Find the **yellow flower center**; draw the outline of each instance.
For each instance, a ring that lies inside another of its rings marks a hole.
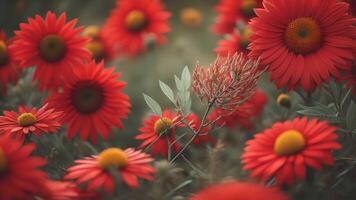
[[[118,148],[108,148],[100,153],[98,158],[97,161],[100,168],[104,169],[108,169],[112,167],[118,168],[122,168],[128,165],[128,158],[125,152],[122,150]]]
[[[155,122],[154,126],[154,130],[156,134],[160,134],[169,129],[170,129],[173,124],[172,120],[168,118],[164,117],[159,119]]]
[[[8,58],[7,47],[5,42],[4,41],[0,41],[0,67],[6,64],[7,64]]]
[[[314,19],[307,17],[301,17],[294,20],[289,23],[285,32],[285,42],[289,49],[298,54],[307,54],[315,51],[320,48],[322,41],[322,36],[320,28],[318,24]]]
[[[275,141],[274,146],[274,150],[277,155],[285,156],[290,155],[297,153],[303,149],[305,145],[305,141],[304,137],[299,131],[293,130],[288,130],[279,135]]]
[[[145,16],[144,13],[138,10],[134,10],[130,12],[129,12],[127,16],[126,15],[125,23],[129,31],[135,32],[138,31],[142,30],[147,24],[147,21]]]
[[[60,60],[64,57],[66,49],[66,46],[64,41],[60,36],[53,34],[49,34],[42,39],[40,43],[39,50],[40,55],[42,58],[43,59],[48,62],[55,62]]]
[[[71,97],[72,103],[76,110],[81,113],[84,114],[90,114],[95,112],[102,106],[104,99],[103,89],[100,87],[90,82],[86,81],[84,81],[77,83],[77,84],[71,93]]]
[[[26,127],[27,126],[33,125],[37,120],[36,116],[31,113],[23,113],[19,116],[18,116],[17,120],[19,125],[22,126]]]
[[[284,107],[289,108],[291,107],[291,103],[290,96],[287,94],[280,94],[277,98],[277,100],[276,101],[279,106],[283,106]]]
[[[96,26],[90,26],[86,27],[83,31],[83,35],[87,36],[91,38],[96,38],[98,36],[99,32],[99,28]]]
[[[7,161],[6,156],[4,152],[0,146],[0,176],[1,174],[1,173],[5,171],[7,166]]]
[[[105,50],[103,45],[100,41],[96,40],[93,40],[87,44],[86,47],[92,55],[95,60],[98,61],[102,60],[105,56]]]
[[[249,37],[252,35],[252,31],[250,27],[246,26],[247,27],[243,30],[241,34],[240,45],[241,46],[243,50],[247,50],[248,44],[249,46],[250,41]]]
[[[258,6],[258,2],[257,4],[256,0],[243,0],[241,3],[241,11],[246,17],[250,18],[254,16],[255,16],[254,9],[255,8]]]
[[[187,26],[195,27],[201,24],[202,22],[202,15],[200,11],[194,8],[186,8],[182,10],[180,14],[180,19],[183,24]]]

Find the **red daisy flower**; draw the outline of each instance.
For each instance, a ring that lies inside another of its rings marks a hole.
[[[64,111],[64,121],[68,124],[67,131],[68,138],[72,138],[79,132],[82,140],[87,140],[88,136],[92,142],[96,144],[98,133],[106,140],[112,133],[111,127],[123,128],[121,120],[127,118],[130,108],[129,97],[121,92],[126,83],[119,81],[120,74],[114,72],[115,68],[114,67],[104,68],[104,61],[97,64],[93,60],[87,64],[83,64],[74,69],[71,77],[66,80],[66,83],[63,87],[61,92],[53,93],[48,99],[49,104],[57,110]]]
[[[71,73],[71,69],[76,67],[85,60],[89,60],[90,54],[84,47],[88,40],[87,38],[79,34],[82,30],[82,28],[74,28],[77,22],[76,19],[66,23],[66,14],[64,13],[57,18],[55,14],[51,12],[48,12],[45,19],[37,15],[35,18],[29,18],[27,24],[23,23],[20,24],[20,30],[15,32],[16,35],[13,44],[9,47],[13,49],[15,58],[19,61],[21,67],[27,67],[36,66],[36,70],[34,74],[33,79],[39,80],[39,89],[47,89],[58,88],[61,84],[62,77],[67,78]]]
[[[164,10],[162,3],[158,0],[138,0],[134,1],[130,0],[122,0],[118,2],[117,7],[112,12],[106,23],[105,27],[107,31],[106,37],[110,38],[111,41],[119,46],[123,51],[129,55],[136,55],[145,50],[145,42],[152,36],[155,42],[156,43],[161,44],[165,42],[166,38],[164,34],[170,31],[168,24],[168,20],[170,16],[170,13]]]
[[[249,55],[255,58],[260,57],[262,64],[269,66],[268,70],[271,74],[271,80],[275,82],[278,88],[286,86],[288,90],[293,89],[297,89],[300,84],[304,91],[311,91],[321,84],[323,81],[328,82],[331,75],[339,77],[339,70],[347,70],[350,66],[352,61],[355,57],[352,52],[356,45],[356,41],[353,39],[355,31],[353,24],[355,20],[352,16],[348,14],[348,7],[347,3],[330,0],[316,0],[312,2],[305,0],[291,0],[287,3],[283,0],[263,0],[264,8],[255,10],[258,17],[252,19],[250,24],[253,31],[250,47],[251,51]]]
[[[262,0],[220,0],[217,6],[216,5],[216,10],[218,13],[217,19],[213,27],[213,31],[218,34],[222,34],[233,33],[238,21],[247,22],[251,18],[255,16],[255,14],[254,9],[262,7]]]
[[[253,118],[259,116],[263,110],[267,102],[267,96],[262,90],[257,90],[251,98],[241,105],[237,107],[235,111],[231,113],[220,109],[214,109],[208,117],[209,121],[216,121],[216,125],[223,126],[229,128],[233,128],[239,125],[245,129],[250,130],[254,128]]]
[[[138,177],[148,180],[153,180],[153,174],[155,173],[155,169],[148,164],[153,160],[148,154],[129,148],[125,150],[122,150],[118,148],[108,148],[97,155],[85,158],[81,160],[76,160],[77,165],[71,167],[67,170],[68,172],[64,179],[74,179],[77,184],[87,183],[87,188],[89,191],[103,189],[108,192],[113,192],[114,186],[114,177],[110,174],[109,169],[116,169],[120,177],[127,185],[134,188],[139,186],[137,178]]]
[[[30,156],[31,152],[35,149],[35,145],[33,144],[22,145],[22,143],[20,140],[16,140],[6,135],[1,135],[0,138],[0,200],[13,200],[15,199],[28,200],[32,199],[33,195],[43,193],[41,189],[43,185],[46,180],[46,174],[42,171],[38,169],[46,164],[45,160],[39,157]]]
[[[202,144],[206,144],[208,143],[215,146],[216,140],[210,133],[209,135],[209,129],[206,125],[200,132],[198,136],[193,140],[193,144],[198,145]],[[201,126],[201,121],[199,117],[194,113],[190,113],[186,118],[186,120],[188,123],[193,129],[193,130],[197,132],[198,131],[200,126]]]
[[[320,169],[324,164],[329,165],[333,164],[333,160],[332,151],[341,148],[340,144],[336,142],[337,136],[335,133],[336,127],[331,126],[325,121],[318,121],[318,119],[313,119],[309,121],[305,118],[296,118],[292,121],[288,121],[283,123],[279,122],[275,123],[271,129],[266,129],[261,133],[255,135],[254,139],[248,141],[244,152],[242,156],[242,161],[245,165],[243,169],[252,171],[251,176],[260,178],[265,180],[273,176],[276,177],[277,182],[291,184],[298,180],[304,180],[306,173],[306,168]]]
[[[192,196],[189,200],[218,200],[216,199],[223,200],[260,200],[264,199],[273,200],[288,200],[289,198],[276,188],[270,188],[259,184],[239,182],[235,181],[228,181],[226,182],[209,186],[200,191],[196,194]]]
[[[225,56],[232,55],[236,53],[242,53],[246,54],[248,53],[248,49],[247,48],[250,42],[248,37],[252,34],[251,30],[247,25],[246,28],[243,30],[241,35],[237,32],[235,31],[234,33],[227,35],[227,37],[219,41],[218,42],[217,46],[214,50],[214,52],[218,54],[220,56]]]
[[[173,144],[172,147],[172,151],[177,152],[179,149],[179,144],[175,140],[175,130],[177,126],[181,126],[179,120],[180,118],[176,112],[172,112],[167,109],[162,113],[162,117],[154,115],[150,115],[149,118],[144,120],[144,125],[138,130],[142,133],[134,137],[139,140],[143,140],[139,148],[145,148],[151,146],[152,148],[152,155],[159,154],[163,156],[168,156],[169,144]]]
[[[6,41],[5,34],[1,29],[0,32],[0,84],[1,82],[3,88],[5,89],[9,82],[15,83],[17,79],[17,66],[15,62],[14,61],[14,52],[13,50],[8,48],[8,46],[11,42],[11,40],[8,42]]]
[[[104,28],[100,29],[98,27],[94,26],[89,26],[84,29],[83,34],[83,35],[87,36],[91,38],[91,41],[86,44],[86,48],[91,54],[93,58],[94,59],[98,62],[104,59],[107,61],[110,61],[115,58],[115,57],[117,53],[114,49],[114,45],[108,40],[108,37],[105,37],[105,30]]]
[[[62,125],[61,121],[62,113],[61,111],[56,111],[53,109],[49,109],[46,103],[44,106],[38,109],[35,107],[31,108],[24,106],[19,106],[18,112],[12,111],[4,111],[4,115],[0,117],[0,132],[17,136],[22,137],[28,134],[32,133],[37,136],[44,132],[44,133],[57,132],[61,125]]]

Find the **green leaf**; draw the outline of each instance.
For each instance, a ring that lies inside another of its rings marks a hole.
[[[183,85],[181,80],[175,75],[174,77],[175,79],[176,86],[179,92],[180,91],[184,91],[184,85]]]
[[[172,90],[168,85],[163,82],[159,80],[159,85],[162,91],[169,99],[172,103],[175,103],[174,96],[174,94]]]
[[[154,99],[149,96],[145,94],[143,94],[145,100],[147,104],[155,115],[160,116],[162,115],[162,110],[159,104]]]
[[[356,129],[356,106],[354,101],[351,102],[346,115],[346,120],[347,128],[350,130]]]
[[[183,87],[186,91],[187,90],[190,88],[191,84],[191,77],[190,72],[188,66],[185,66],[182,73],[181,77],[181,81],[183,85]]]

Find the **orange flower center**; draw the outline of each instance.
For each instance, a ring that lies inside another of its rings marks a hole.
[[[55,62],[60,60],[64,57],[66,49],[66,46],[64,41],[60,36],[53,34],[49,34],[42,39],[40,43],[39,50],[40,55],[42,58],[43,59],[48,62]]]
[[[0,146],[0,176],[1,174],[1,173],[5,171],[7,166],[7,161],[6,156],[4,152]]]
[[[274,146],[274,150],[277,155],[286,156],[290,155],[295,154],[304,149],[305,145],[305,141],[304,137],[299,131],[293,130],[288,130],[279,135],[275,141]]]
[[[104,169],[108,169],[112,167],[118,168],[122,168],[128,165],[128,157],[126,153],[124,151],[119,148],[108,148],[100,153],[98,158],[97,161],[100,168]]]
[[[258,6],[258,2],[257,4],[256,0],[243,0],[241,3],[241,11],[246,17],[250,18],[254,16],[255,16],[254,9],[255,8]]]
[[[194,8],[187,8],[183,9],[180,15],[180,19],[181,21],[184,25],[194,27],[200,25],[202,22],[202,15],[200,11]]]
[[[276,101],[279,106],[281,106],[289,108],[291,107],[291,103],[290,96],[287,94],[280,94],[277,98],[277,100]]]
[[[4,41],[0,41],[0,67],[6,64],[7,64],[8,58],[7,47]]]
[[[155,122],[154,126],[154,130],[156,134],[160,134],[169,129],[170,129],[173,124],[172,120],[168,118],[164,117],[159,119]]]
[[[249,37],[253,34],[252,33],[251,27],[250,29],[247,25],[246,28],[243,30],[241,34],[240,45],[243,50],[247,50],[248,44],[249,46],[250,41]]]
[[[134,10],[130,12],[129,12],[127,16],[126,15],[125,23],[129,31],[135,32],[138,31],[142,30],[147,24],[147,20],[143,12],[142,12],[138,10]]]
[[[96,40],[93,40],[87,44],[86,47],[90,52],[95,60],[97,61],[101,61],[105,56],[105,50],[103,45],[100,41]]]
[[[320,48],[322,40],[322,36],[320,28],[317,22],[311,18],[307,17],[300,17],[290,22],[285,32],[285,40],[286,44],[290,50],[294,51],[297,54],[307,54],[315,51]]]
[[[96,26],[90,26],[86,27],[83,31],[83,35],[87,36],[91,38],[95,38],[94,39],[98,36],[99,32],[99,28]]]
[[[78,83],[77,84],[71,93],[71,97],[72,103],[76,110],[81,113],[84,114],[90,114],[96,112],[102,105],[104,100],[103,89],[95,84],[92,83],[87,81],[83,81]]]
[[[24,127],[29,126],[35,124],[37,120],[36,116],[31,113],[23,113],[19,116],[18,116],[17,120],[19,125]]]

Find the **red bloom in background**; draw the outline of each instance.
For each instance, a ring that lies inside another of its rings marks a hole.
[[[116,169],[121,179],[129,186],[135,188],[139,186],[137,177],[149,180],[153,180],[153,174],[155,173],[155,169],[148,164],[153,160],[148,154],[129,148],[125,150],[122,150],[118,148],[108,148],[97,155],[89,157],[85,157],[84,159],[75,161],[77,164],[69,168],[65,179],[73,179],[78,184],[82,184],[87,183],[87,187],[88,191],[103,189],[108,192],[113,192],[114,186],[114,177],[110,174],[109,169]]]
[[[44,188],[41,188],[43,191],[46,190],[46,194],[41,196],[42,199],[49,200],[79,200],[79,191],[76,186],[76,185],[70,182],[53,181],[47,180],[49,181],[46,181]]]
[[[196,194],[192,195],[188,200],[288,200],[289,198],[276,188],[271,188],[258,184],[252,183],[248,183],[233,181],[226,182],[209,186],[203,189]]]
[[[244,163],[244,170],[252,170],[251,177],[259,177],[262,181],[275,176],[278,183],[292,184],[297,180],[304,180],[306,173],[306,168],[320,169],[324,165],[333,165],[333,160],[332,151],[342,148],[340,144],[336,142],[337,136],[335,132],[336,127],[331,126],[325,121],[318,121],[318,119],[313,119],[309,121],[305,118],[296,118],[292,121],[280,122],[275,123],[272,128],[264,130],[262,133],[255,134],[254,139],[248,141],[242,156],[242,163]]]
[[[159,154],[163,156],[168,156],[169,144],[172,144],[175,140],[175,130],[177,126],[181,126],[180,122],[178,122],[180,118],[177,113],[173,112],[169,110],[163,110],[162,117],[154,115],[150,115],[149,118],[144,120],[144,125],[139,129],[140,133],[135,138],[139,140],[143,140],[139,148],[145,148],[151,146],[152,155]],[[172,146],[172,151],[178,152],[179,148],[179,145],[176,141]]]
[[[48,12],[45,19],[37,15],[33,18],[29,18],[27,23],[20,23],[20,31],[15,31],[16,35],[13,44],[9,47],[13,49],[14,55],[20,66],[24,68],[36,66],[36,69],[34,73],[33,80],[39,80],[39,89],[56,89],[61,86],[62,78],[66,78],[71,75],[73,68],[77,68],[85,60],[89,60],[90,54],[84,47],[88,40],[86,37],[79,35],[83,28],[74,28],[77,21],[76,19],[66,23],[66,14],[64,13],[57,18],[55,14],[51,12]]]
[[[217,6],[216,5],[216,10],[218,14],[216,21],[213,27],[213,31],[218,34],[226,34],[233,33],[238,21],[247,22],[248,22],[250,18],[254,17],[255,15],[254,9],[262,7],[262,0],[220,0]]]
[[[116,8],[114,9],[108,19],[105,25],[106,36],[124,52],[129,55],[136,55],[145,50],[145,42],[150,39],[153,39],[155,43],[160,44],[166,42],[165,33],[169,32],[168,20],[170,16],[170,13],[164,10],[162,3],[158,0],[119,0]]]
[[[215,146],[216,140],[210,133],[209,135],[209,129],[206,125],[200,132],[198,136],[193,140],[193,144],[198,145],[202,144],[206,144],[208,143]],[[201,126],[201,121],[199,117],[194,113],[190,113],[186,118],[186,120],[193,130],[197,132],[198,131],[200,126]]]
[[[53,109],[48,108],[47,104],[39,109],[35,107],[31,108],[24,106],[19,106],[18,112],[12,111],[4,111],[4,115],[0,117],[0,132],[12,135],[15,135],[15,137],[24,137],[25,135],[33,133],[34,135],[39,136],[42,132],[44,133],[57,132],[62,124],[61,119],[62,115],[62,111],[56,111]]]
[[[213,121],[217,120],[216,125],[225,127],[229,128],[233,128],[238,125],[245,129],[250,130],[254,128],[253,118],[259,116],[263,110],[267,102],[267,96],[262,90],[257,90],[246,102],[236,108],[237,109],[233,112],[226,113],[226,111],[219,109],[214,109],[208,117],[209,121]]]
[[[42,187],[47,178],[46,174],[42,171],[38,169],[46,164],[45,160],[39,157],[29,156],[35,148],[34,144],[23,145],[21,140],[16,140],[6,135],[1,135],[0,138],[0,200],[12,200],[16,199],[27,200],[32,200],[34,195],[43,194]]]
[[[114,48],[113,42],[112,44],[105,35],[105,29],[103,28],[99,28],[95,26],[89,26],[84,29],[83,34],[83,35],[87,36],[91,38],[91,41],[86,44],[86,48],[91,54],[93,58],[94,59],[98,62],[103,60],[104,59],[106,61],[110,61],[116,57],[117,53]]]
[[[73,75],[67,78],[66,83],[63,87],[61,92],[53,93],[48,99],[49,104],[57,110],[64,111],[64,121],[68,124],[67,131],[67,136],[72,139],[78,132],[82,140],[86,140],[90,138],[91,142],[96,143],[98,135],[99,134],[106,140],[112,133],[112,127],[122,128],[122,124],[121,120],[126,118],[130,110],[130,106],[129,97],[120,91],[125,87],[125,83],[118,80],[120,74],[115,72],[115,67],[104,68],[104,63],[102,62],[96,64],[94,60],[86,64],[82,64],[73,70]]]
[[[8,48],[8,45],[12,42],[10,41],[6,41],[5,34],[0,28],[0,82],[3,86],[5,89],[9,82],[14,83],[16,82],[17,78],[17,66],[14,60],[14,52],[13,50]]]
[[[352,51],[356,45],[354,38],[355,28],[353,25],[355,18],[348,14],[348,7],[347,3],[330,0],[316,0],[311,2],[307,0],[290,0],[287,4],[285,0],[263,0],[264,8],[255,10],[257,17],[252,19],[250,23],[253,33],[250,46],[251,51],[249,55],[254,58],[260,57],[262,64],[269,66],[268,70],[271,75],[271,80],[276,83],[277,89],[286,86],[287,90],[296,89],[300,86],[306,91],[310,91],[314,89],[323,82],[328,82],[331,76],[340,77],[340,70],[346,70],[350,68],[352,60],[356,58]]]

